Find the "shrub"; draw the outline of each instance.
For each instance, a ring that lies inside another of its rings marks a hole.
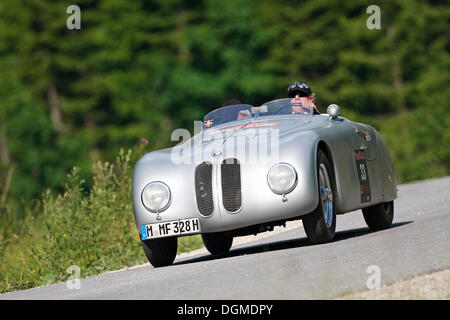
[[[74,265],[78,266],[83,277],[138,264],[146,262],[134,221],[131,196],[132,158],[137,159],[139,154],[121,150],[114,164],[107,162],[97,162],[93,168],[93,182],[91,190],[87,192],[84,187],[85,182],[80,176],[80,168],[74,167],[68,176],[63,193],[55,196],[48,190],[44,195],[38,207],[39,213],[28,214],[20,224],[19,233],[2,231],[0,240],[2,245],[0,256],[2,263],[0,267],[0,292],[27,288],[65,280],[70,276],[67,267]],[[200,236],[192,236],[179,239],[179,253],[202,247]]]

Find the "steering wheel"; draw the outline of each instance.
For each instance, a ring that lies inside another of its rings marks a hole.
[[[292,106],[296,105],[304,107],[303,106],[302,104],[287,104],[283,106],[282,106],[276,110],[275,114],[287,114],[287,112],[292,112]],[[290,110],[289,111],[286,109],[290,108]]]

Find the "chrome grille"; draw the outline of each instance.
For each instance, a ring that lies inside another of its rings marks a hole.
[[[241,195],[241,185],[240,164],[238,160],[234,158],[230,158],[224,160],[221,165],[222,182],[222,186],[223,204],[224,208],[230,212],[234,212],[238,211],[241,207],[242,202]]]
[[[203,162],[196,167],[195,172],[195,186],[197,205],[199,212],[204,216],[209,216],[213,213],[214,209],[212,189],[212,164],[209,162]]]

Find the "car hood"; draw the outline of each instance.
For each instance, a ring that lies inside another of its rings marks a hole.
[[[314,130],[329,124],[328,117],[316,115],[314,116],[294,116],[269,116],[257,118],[252,121],[237,121],[205,130],[178,144],[175,147],[151,152],[142,158],[151,159],[166,159],[171,156],[173,162],[178,163],[197,163],[202,159],[201,161],[214,161],[217,154],[229,155],[241,148],[243,148],[250,152],[251,147],[263,143],[269,144],[269,149],[271,149],[270,143],[278,142],[280,147],[285,143],[290,144],[289,141],[294,140],[298,140],[300,135],[304,137],[309,137]]]
[[[202,133],[199,134],[201,137],[203,143],[208,143],[212,140],[222,139],[225,140],[233,135],[248,134],[257,134],[261,132],[265,134],[269,131],[273,130],[274,133],[282,133],[289,130],[295,129],[299,129],[310,124],[312,120],[312,116],[306,116],[301,115],[297,116],[284,116],[262,117],[255,119],[252,121],[238,121],[222,125],[206,130]]]

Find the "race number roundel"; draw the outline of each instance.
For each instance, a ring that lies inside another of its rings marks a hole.
[[[361,201],[362,203],[371,201],[371,196],[370,185],[367,166],[366,161],[366,156],[364,150],[356,150],[355,153],[356,166],[357,168],[359,181],[360,185]]]

